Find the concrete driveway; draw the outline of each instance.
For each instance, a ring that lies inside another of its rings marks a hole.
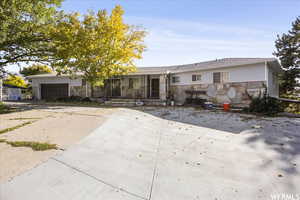
[[[251,137],[247,134],[239,134],[163,119],[145,112],[128,109],[121,109],[116,112],[102,125],[80,143],[70,148],[66,151],[50,159],[46,162],[6,183],[1,185],[0,200],[31,200],[35,199],[44,200],[58,200],[129,199],[133,200],[144,199],[163,200],[200,199],[204,200],[263,199],[274,199],[275,195],[289,194],[294,195],[300,195],[299,155],[293,155],[288,148],[278,144],[278,152],[260,140],[249,145],[246,141]],[[282,159],[278,155],[281,151],[286,152],[286,160]],[[293,156],[293,163],[288,159]],[[291,168],[286,168],[287,164]]]

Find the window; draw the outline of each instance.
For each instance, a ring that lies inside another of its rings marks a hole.
[[[192,81],[201,81],[201,75],[199,74],[195,75],[192,75]]]
[[[213,83],[221,83],[221,72],[214,72],[213,75]]]
[[[138,79],[136,78],[129,78],[129,89],[137,89],[138,87]]]
[[[86,80],[84,79],[82,79],[82,86],[86,86]]]
[[[180,82],[180,77],[178,76],[173,76],[172,79],[172,83],[176,83]]]
[[[229,72],[214,72],[213,75],[213,83],[221,83],[228,82],[229,80]]]

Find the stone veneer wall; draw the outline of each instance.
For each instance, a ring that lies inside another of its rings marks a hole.
[[[176,103],[183,104],[186,98],[191,96],[185,93],[186,90],[195,90],[206,91],[206,95],[197,95],[197,97],[205,99],[214,103],[221,104],[225,102],[228,102],[232,104],[237,104],[246,105],[250,103],[249,97],[247,93],[252,96],[257,96],[264,91],[265,87],[265,81],[255,81],[251,82],[237,82],[217,84],[208,84],[186,85],[182,85],[174,86],[174,85],[170,87],[171,94],[173,94],[175,99]]]

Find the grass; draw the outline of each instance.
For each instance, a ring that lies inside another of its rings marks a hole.
[[[42,118],[10,118],[12,119],[8,119],[11,120],[37,120]]]
[[[12,112],[11,111],[9,107],[5,105],[1,102],[0,103],[0,114],[4,114]]]
[[[58,148],[56,144],[43,143],[30,141],[7,141],[3,139],[0,139],[0,143],[5,143],[11,145],[13,147],[30,147],[32,150],[37,151],[44,151],[53,149],[57,150]]]
[[[33,123],[35,121],[28,121],[30,122],[26,122],[16,126],[0,130],[0,134],[3,134],[17,129]]]
[[[4,139],[0,139],[0,143],[5,143],[7,141]]]

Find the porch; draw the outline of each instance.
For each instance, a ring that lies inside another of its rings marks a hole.
[[[124,101],[131,101],[136,100],[134,101],[139,101],[143,100],[144,101],[148,99],[159,100],[165,101],[167,97],[167,87],[168,83],[165,75],[129,75],[127,76],[117,77],[106,80],[103,87],[96,87],[94,90],[94,97],[104,97],[108,99],[117,99],[119,102],[121,98]]]

